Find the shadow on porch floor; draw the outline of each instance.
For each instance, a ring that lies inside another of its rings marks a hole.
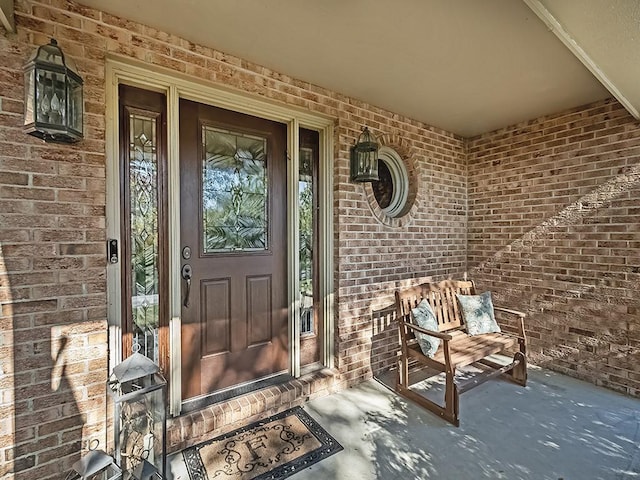
[[[486,382],[460,398],[461,427],[456,428],[395,394],[378,381],[372,380],[333,395],[313,400],[303,408],[343,445],[344,450],[290,477],[295,480],[318,479],[328,480],[409,479],[465,479],[606,480],[630,480],[640,477],[640,401],[547,370],[530,367],[528,387],[524,388],[501,380]],[[189,480],[180,463],[181,454],[170,458],[174,480]]]

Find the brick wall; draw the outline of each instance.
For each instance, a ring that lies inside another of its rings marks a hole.
[[[391,309],[393,289],[419,281],[461,276],[468,264],[480,287],[495,290],[497,301],[528,311],[533,360],[610,387],[637,395],[638,373],[634,373],[638,324],[638,223],[640,128],[616,102],[606,102],[521,124],[466,141],[453,135],[157,30],[64,0],[16,0],[17,34],[0,34],[0,478],[57,478],[77,460],[80,447],[93,438],[105,445],[105,385],[107,370],[105,267],[105,111],[104,66],[107,53],[118,54],[279,102],[335,117],[334,218],[337,377],[312,379],[261,393],[253,402],[242,399],[172,421],[171,444],[180,447],[191,436],[202,437],[209,428],[228,429],[232,423],[301,402],[308,396],[361,381],[391,366],[396,336]],[[76,63],[85,81],[85,139],[72,147],[44,144],[22,133],[23,88],[22,65],[35,48],[53,36]],[[371,187],[348,182],[349,148],[365,125],[403,156],[414,184],[411,209],[404,219],[387,219],[372,202]]]
[[[90,62],[79,59],[87,84],[86,120],[87,140],[73,147],[47,145],[22,133],[23,91],[22,66],[37,44],[47,43],[50,36],[62,37],[62,25],[56,26],[52,17],[59,16],[67,23],[80,25],[80,19],[34,5],[34,15],[23,15],[32,7],[17,1],[19,33],[15,34],[0,33],[0,403],[0,478],[11,477],[11,471],[17,471],[16,478],[38,478],[61,477],[71,466],[84,442],[94,438],[104,438],[105,384],[107,369],[107,348],[104,243],[105,233],[104,88],[95,86],[102,81],[98,67],[89,68]],[[78,45],[70,43],[69,50],[78,55]]]
[[[463,141],[412,122],[385,121],[377,116],[354,121],[339,119],[336,137],[348,134],[348,141],[337,145],[336,158],[348,158],[348,146],[353,143],[363,121],[377,132],[385,132],[379,139],[381,144],[391,146],[408,160],[409,175],[416,182],[417,192],[414,204],[408,214],[401,219],[384,219],[373,199],[370,186],[347,183],[348,174],[346,162],[340,170],[336,194],[338,212],[335,244],[337,249],[336,274],[338,322],[337,327],[338,362],[341,370],[348,370],[347,377],[356,381],[389,368],[395,359],[397,340],[397,328],[393,322],[393,291],[399,287],[418,282],[451,277],[460,279],[466,268],[466,172]]]
[[[472,139],[468,143],[469,193],[469,266],[472,276],[482,288],[495,290],[499,302],[528,312],[527,326],[533,362],[629,394],[640,395],[640,182],[640,125],[616,102],[611,100],[513,126]]]
[[[107,371],[105,252],[105,60],[107,53],[126,56],[219,85],[336,117],[334,194],[335,272],[337,327],[335,336],[339,385],[353,384],[390,365],[394,350],[387,341],[396,339],[391,316],[383,314],[392,301],[392,291],[398,285],[431,277],[460,276],[466,261],[466,171],[463,141],[448,133],[154,29],[64,0],[16,0],[17,34],[0,33],[0,370],[0,478],[61,478],[79,456],[80,448],[96,438],[105,449],[105,383]],[[23,89],[22,65],[37,46],[47,43],[54,36],[67,56],[72,57],[85,81],[85,139],[72,147],[46,144],[22,133]],[[406,155],[416,182],[412,198],[414,206],[404,221],[386,221],[370,203],[371,191],[348,182],[348,149],[366,124],[386,143]],[[264,412],[294,404],[334,383],[323,379],[268,392],[252,404],[232,401],[206,414],[188,416],[173,422],[172,445],[181,445],[190,434],[204,435],[204,428],[228,428],[229,424]]]

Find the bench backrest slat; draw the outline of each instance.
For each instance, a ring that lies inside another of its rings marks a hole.
[[[438,283],[425,283],[396,292],[396,307],[398,318],[403,317],[410,314],[411,309],[415,308],[422,299],[427,299],[436,315],[440,332],[444,332],[463,326],[463,321],[457,300],[456,294],[470,295],[475,295],[475,288],[472,281],[464,281],[446,280]]]

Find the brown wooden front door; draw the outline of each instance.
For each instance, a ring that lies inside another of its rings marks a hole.
[[[180,100],[180,162],[182,277],[182,398],[187,400],[285,371],[288,364],[288,338],[286,258],[286,125],[185,100]]]

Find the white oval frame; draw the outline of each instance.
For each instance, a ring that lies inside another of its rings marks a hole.
[[[401,157],[393,148],[386,146],[380,146],[378,153],[378,160],[385,162],[389,169],[393,185],[393,194],[389,204],[386,208],[381,208],[385,215],[392,218],[397,218],[403,211],[407,202],[409,191],[409,178],[407,169]]]

